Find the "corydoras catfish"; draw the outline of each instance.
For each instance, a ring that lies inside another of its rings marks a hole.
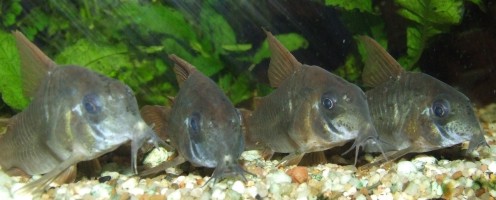
[[[132,149],[132,168],[136,172],[136,160],[138,148],[146,141],[150,139],[158,143],[159,139],[140,117],[136,100],[130,88],[122,83],[82,67],[70,65],[66,66],[58,66],[21,33],[17,31],[13,33],[20,53],[24,94],[32,100],[26,109],[12,118],[5,133],[0,139],[0,164],[4,170],[19,169],[30,175],[39,174],[44,174],[41,178],[26,185],[15,193],[37,195],[52,181],[66,170],[75,169],[72,166],[81,161],[90,160],[115,149],[122,144],[131,141]]]
[[[347,142],[356,139],[351,149],[355,147],[357,153],[360,146],[364,144],[370,139],[375,140],[377,134],[371,120],[365,95],[359,87],[317,66],[311,66],[299,63],[287,49],[270,33],[266,31],[269,47],[272,53],[268,73],[270,84],[277,89],[267,96],[261,98],[252,113],[248,112],[244,115],[246,134],[245,139],[249,149],[263,149],[270,152],[290,153],[281,161],[280,165],[298,164],[305,153],[321,151],[342,145]]]
[[[362,76],[364,84],[373,88],[366,92],[370,110],[376,128],[379,134],[379,141],[384,151],[390,152],[391,158],[395,159],[411,152],[425,152],[452,146],[470,140],[467,152],[471,152],[479,146],[486,143],[483,131],[474,111],[470,101],[466,96],[450,86],[426,74],[418,72],[406,72],[395,59],[390,55],[375,41],[371,38],[366,36],[360,36],[359,40],[364,46],[367,53],[364,69]],[[369,152],[378,152],[376,146],[367,144],[365,150]]]
[[[244,141],[241,129],[241,117],[238,111],[231,103],[228,98],[214,82],[200,72],[193,66],[175,55],[169,55],[170,59],[175,63],[174,69],[180,89],[176,97],[174,98],[172,107],[169,112],[165,111],[158,111],[157,117],[145,118],[148,119],[155,119],[166,118],[167,121],[150,122],[158,125],[162,128],[161,132],[165,132],[170,141],[171,146],[175,148],[179,155],[171,161],[167,161],[156,167],[144,171],[141,175],[146,175],[156,173],[184,162],[188,161],[197,166],[202,166],[211,168],[215,168],[212,178],[221,178],[227,176],[241,175],[244,179],[244,171],[238,163],[239,158],[244,149]],[[149,107],[146,109],[153,113],[153,108]],[[142,114],[147,115],[147,111],[142,109]],[[156,110],[164,108],[155,106]],[[161,123],[167,123],[167,125],[161,125]]]

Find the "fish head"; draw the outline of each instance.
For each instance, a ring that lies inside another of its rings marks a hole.
[[[306,130],[312,130],[313,133],[318,136],[319,140],[326,143],[342,144],[346,142],[357,138],[361,141],[355,144],[360,144],[371,138],[377,138],[377,133],[372,123],[365,94],[359,87],[319,67],[311,66],[305,70],[306,75],[305,81],[301,81],[300,83],[307,94],[305,100],[301,103],[303,110],[309,110],[307,114],[309,121],[304,117],[297,122],[311,124],[306,126],[296,125],[300,127],[310,127]],[[298,92],[303,95],[305,92]],[[306,108],[302,105],[309,105]],[[303,113],[300,117],[306,115]]]
[[[58,106],[51,110],[53,116],[57,116],[57,112],[70,111],[64,116],[70,128],[70,132],[74,138],[75,145],[82,151],[90,157],[94,157],[110,151],[116,148],[120,145],[128,141],[132,141],[132,160],[134,169],[136,169],[136,158],[138,149],[147,139],[158,140],[151,128],[147,126],[140,115],[137,102],[131,89],[126,85],[120,82],[82,67],[75,66],[57,67],[51,72],[46,80],[47,84],[46,98],[50,98],[52,102],[58,102]]]
[[[168,126],[171,140],[182,155],[189,161],[196,165],[214,168],[221,169],[220,172],[214,173],[214,176],[222,176],[226,174],[226,170],[239,167],[238,160],[244,148],[244,142],[241,130],[241,119],[240,114],[221,90],[213,81],[199,72],[194,72],[186,79],[174,101]]]
[[[469,98],[454,88],[428,75],[418,73],[416,80],[420,80],[429,85],[430,91],[424,96],[420,116],[418,120],[421,124],[423,137],[435,147],[440,148],[452,146],[470,140],[468,152],[472,151],[481,145],[486,144],[483,130],[476,116]]]

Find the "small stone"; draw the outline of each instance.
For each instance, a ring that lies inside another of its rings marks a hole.
[[[98,178],[99,183],[103,183],[108,181],[112,179],[112,177],[110,176],[103,176]]]
[[[258,150],[249,150],[251,151],[246,151],[241,154],[241,158],[246,161],[253,161],[261,159],[261,156]]]
[[[167,200],[180,200],[182,195],[181,194],[180,190],[176,190],[174,191],[167,196]]]
[[[496,173],[496,162],[494,161],[490,163],[488,167],[488,170],[493,173]]]
[[[291,183],[292,179],[292,178],[285,173],[281,171],[278,171],[271,173],[266,176],[267,180],[270,186],[271,182],[272,184],[277,183],[275,184],[282,183]]]
[[[168,159],[172,153],[173,152],[168,152],[165,148],[159,147],[158,148],[154,148],[147,156],[143,161],[143,164],[150,168],[157,166]]]
[[[454,173],[451,177],[452,179],[456,180],[463,176],[463,173],[460,171],[458,171]]]
[[[408,161],[401,161],[397,164],[397,168],[396,170],[398,174],[403,175],[409,175],[409,174],[417,172],[417,168],[416,167],[412,162]]]
[[[244,194],[245,190],[245,186],[242,182],[238,180],[239,181],[235,181],[233,185],[231,187],[232,190],[239,193],[240,194]]]
[[[302,167],[298,166],[293,168],[285,172],[290,176],[291,176],[292,181],[300,184],[307,181],[309,177],[308,175],[308,171],[307,167]]]

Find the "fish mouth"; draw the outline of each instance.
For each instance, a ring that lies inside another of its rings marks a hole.
[[[375,128],[372,124],[368,123],[359,131],[359,135],[356,137],[354,142],[351,147],[342,154],[343,155],[348,154],[351,150],[355,149],[355,158],[354,165],[358,164],[357,163],[359,150],[361,146],[363,149],[367,143],[371,142],[376,145],[384,157],[384,158],[387,162],[388,159],[381,145],[380,140],[382,142],[378,136],[378,135]]]
[[[236,162],[235,161],[231,155],[225,155],[222,161],[218,163],[218,165],[215,169],[211,177],[204,185],[205,185],[213,179],[214,180],[214,184],[216,183],[222,179],[228,177],[240,177],[246,182],[247,180],[245,174],[256,176],[255,174],[249,172],[242,168],[240,164]]]

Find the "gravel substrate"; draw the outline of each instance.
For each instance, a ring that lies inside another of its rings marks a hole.
[[[447,160],[427,154],[422,154],[406,159],[402,159],[387,163],[381,166],[374,166],[368,169],[363,169],[350,165],[325,164],[308,167],[298,167],[292,166],[281,168],[276,168],[277,160],[263,161],[257,151],[247,151],[241,156],[246,169],[257,176],[248,175],[246,183],[240,178],[225,179],[214,184],[212,180],[205,185],[210,177],[201,177],[194,171],[188,174],[177,168],[168,169],[168,173],[149,178],[140,178],[110,171],[103,172],[101,176],[89,180],[84,178],[76,182],[53,187],[41,196],[41,199],[191,199],[364,199],[436,199],[440,198],[449,199],[495,199],[496,195],[496,103],[479,111],[490,147],[481,147],[474,153],[479,159],[464,159],[461,155],[458,159]],[[35,176],[30,179],[21,177],[10,177],[0,170],[0,199],[13,199],[12,191],[40,176]],[[171,155],[158,154],[166,157]]]

